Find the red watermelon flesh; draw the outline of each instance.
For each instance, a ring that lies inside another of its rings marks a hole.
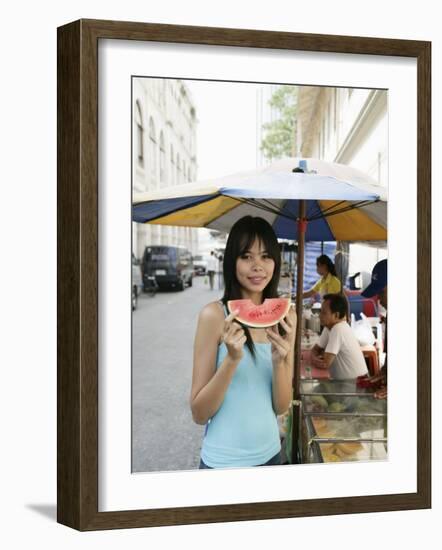
[[[256,305],[249,299],[231,300],[227,302],[227,306],[230,313],[234,311],[238,311],[237,315],[235,316],[236,320],[245,325],[254,328],[266,328],[277,324],[286,316],[290,308],[291,302],[289,298],[268,298],[260,305]]]

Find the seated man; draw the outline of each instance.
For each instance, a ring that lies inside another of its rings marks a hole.
[[[329,369],[331,378],[338,379],[353,379],[368,373],[364,357],[359,344],[351,328],[346,320],[348,304],[345,296],[338,294],[326,294],[323,299],[320,315],[320,321],[324,328],[318,342],[312,349],[312,359],[316,366]]]

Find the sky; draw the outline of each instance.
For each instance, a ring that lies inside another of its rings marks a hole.
[[[242,171],[252,170],[256,167],[257,151],[257,89],[263,85],[226,82],[213,82],[189,80],[185,80],[186,85],[190,91],[197,115],[197,180],[202,180],[219,177]],[[208,230],[199,229],[199,247],[201,251],[207,252],[218,244],[210,237]]]
[[[185,82],[191,93],[197,113],[197,152],[198,168],[197,179],[202,180],[226,175],[241,171],[254,169],[256,165],[256,94],[259,85],[227,82],[211,82],[186,80]]]

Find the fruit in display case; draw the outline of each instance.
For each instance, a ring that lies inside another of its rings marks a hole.
[[[316,393],[323,394],[331,394],[336,393],[335,385],[331,382],[323,381],[316,386],[315,391]],[[327,399],[331,399],[335,396],[331,395],[327,395],[323,396]]]
[[[337,456],[342,460],[349,460],[352,456],[356,454],[364,448],[361,443],[356,442],[354,443],[336,443],[333,453]]]
[[[336,437],[336,433],[332,428],[331,430],[330,424],[327,419],[318,417],[314,417],[312,420],[313,426],[315,430],[317,436],[321,438],[332,438]]]
[[[341,413],[345,411],[345,406],[343,403],[339,402],[332,402],[328,407],[328,412],[333,413]]]
[[[310,396],[311,408],[313,411],[318,412],[325,412],[328,410],[328,406],[329,406],[327,401],[323,396],[319,395],[312,395],[314,396]]]
[[[312,395],[308,396],[307,403],[307,407],[308,411],[312,412],[333,413],[354,412],[355,406],[349,402],[345,401],[338,401],[336,396],[328,396],[328,401],[325,396],[319,395]],[[331,398],[334,399],[332,402]]]
[[[322,457],[324,462],[340,462],[347,461],[355,459],[355,455],[363,449],[363,445],[358,442],[343,442],[339,443],[321,444],[320,446]]]
[[[346,413],[347,412],[351,413],[356,412],[356,411],[361,401],[361,399],[360,398],[350,397],[345,397],[343,401],[343,405]]]

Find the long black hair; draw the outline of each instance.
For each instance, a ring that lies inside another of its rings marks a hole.
[[[256,239],[262,243],[267,253],[274,261],[274,270],[272,278],[263,291],[263,301],[267,298],[273,298],[278,297],[278,286],[280,277],[281,265],[281,255],[277,238],[271,225],[264,219],[260,217],[245,216],[237,221],[231,228],[226,245],[223,264],[224,289],[224,294],[221,300],[225,306],[229,300],[242,299],[241,286],[236,277],[236,266],[237,258],[247,252],[252,246]],[[253,357],[255,357],[255,348],[248,328],[243,326],[244,331],[247,339],[246,344]]]
[[[316,264],[325,265],[327,268],[329,273],[337,278],[337,274],[336,270],[335,265],[331,259],[327,255],[323,254],[316,259]]]

